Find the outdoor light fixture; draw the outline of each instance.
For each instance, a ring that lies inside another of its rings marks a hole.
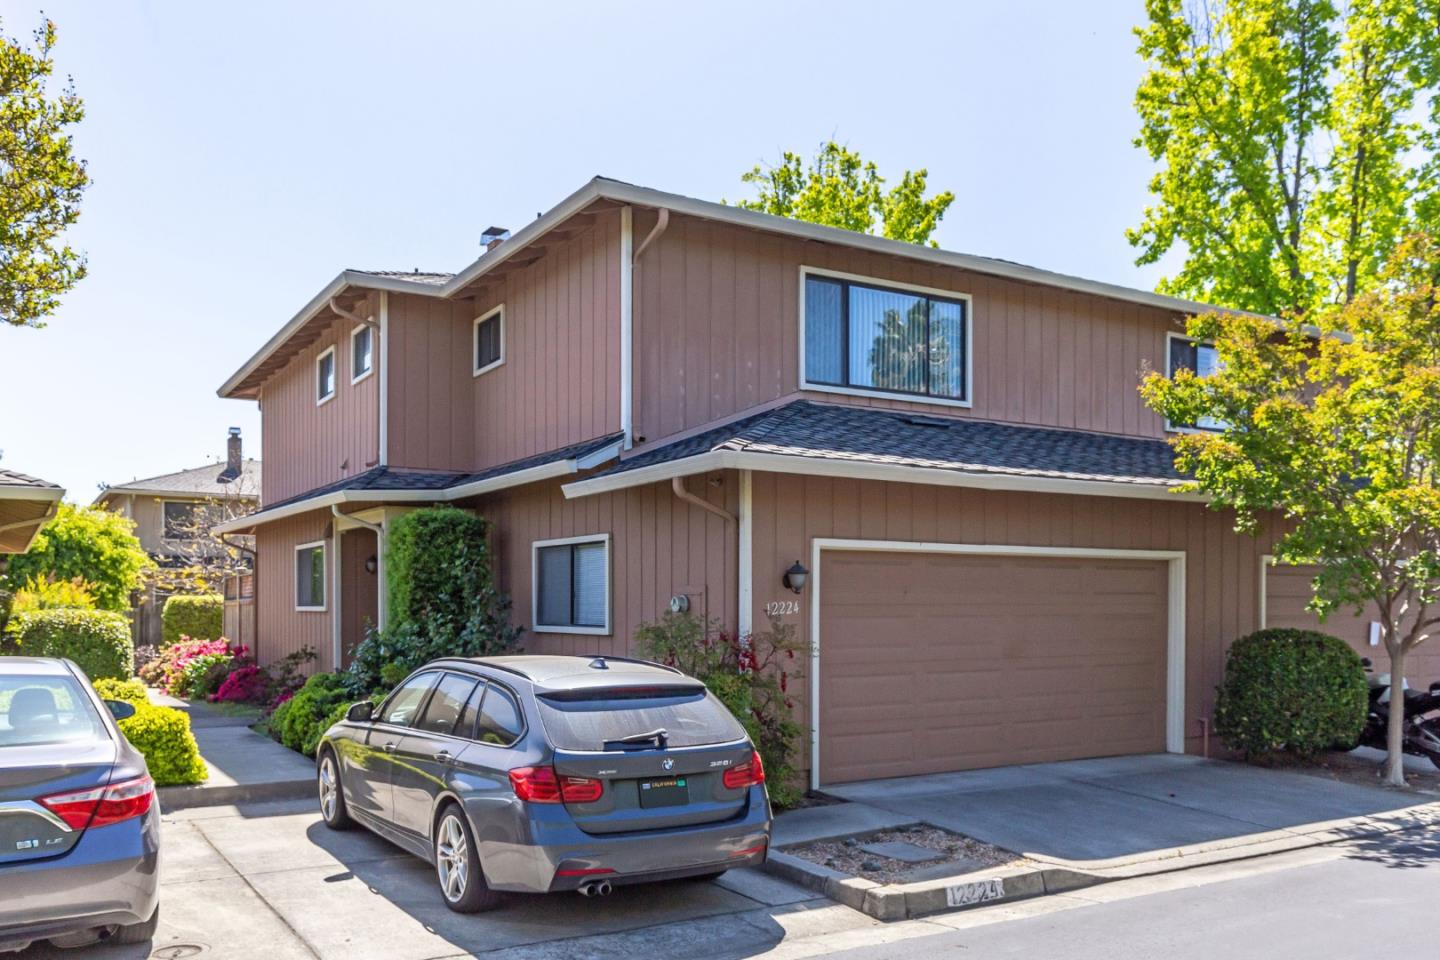
[[[365,570],[372,575],[376,573],[378,566],[378,561],[377,556],[372,555],[364,562]]]
[[[797,560],[784,574],[782,580],[784,585],[798,595],[802,592],[809,573],[808,569]]]

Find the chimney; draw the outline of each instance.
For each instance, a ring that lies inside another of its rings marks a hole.
[[[487,252],[494,250],[503,243],[510,237],[510,231],[506,228],[495,226],[491,226],[484,231],[481,236],[481,241]]]
[[[232,482],[241,476],[243,467],[241,429],[237,427],[230,427],[228,431],[226,467],[217,478],[217,482],[222,483]]]

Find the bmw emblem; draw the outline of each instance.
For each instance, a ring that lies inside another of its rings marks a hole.
[[[667,771],[672,769],[674,765],[674,760],[671,758],[666,758],[662,760],[662,768]]]

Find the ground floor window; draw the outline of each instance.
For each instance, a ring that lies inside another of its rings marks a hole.
[[[296,549],[296,608],[300,610],[324,610],[326,603],[326,578],[325,547],[323,541],[299,545]]]
[[[610,633],[609,572],[609,535],[596,535],[576,538],[535,542],[533,548],[533,617],[536,630],[542,632],[569,632],[606,634]]]

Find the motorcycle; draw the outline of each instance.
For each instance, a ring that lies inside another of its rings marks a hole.
[[[1405,753],[1428,758],[1435,767],[1440,768],[1440,681],[1431,684],[1426,693],[1410,689],[1407,683],[1402,683],[1402,695],[1403,725],[1402,748]],[[1371,660],[1362,658],[1369,684],[1369,705],[1366,722],[1356,744],[1387,751],[1388,724],[1392,702],[1392,687],[1390,674],[1375,674]]]

